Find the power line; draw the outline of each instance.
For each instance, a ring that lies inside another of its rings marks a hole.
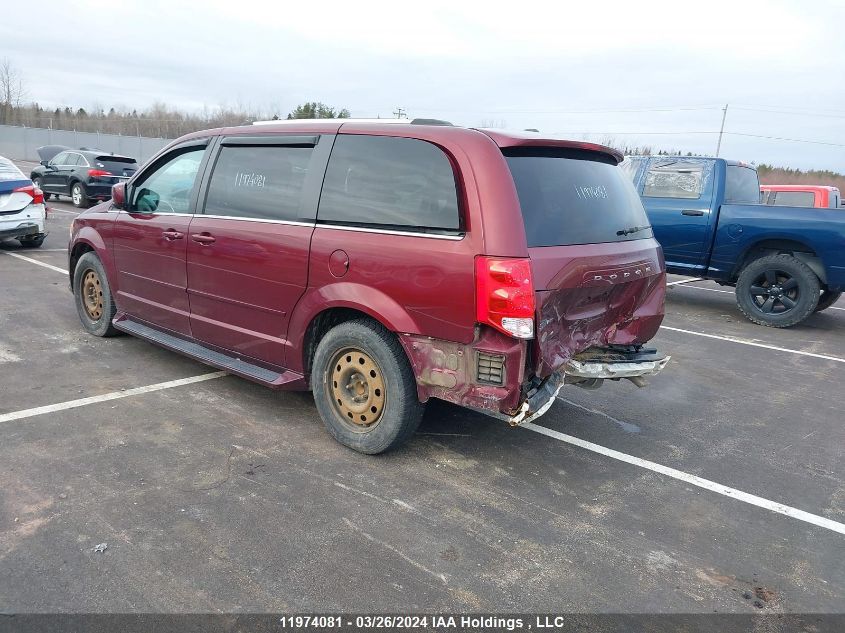
[[[754,134],[749,133],[731,132],[725,132],[725,134],[731,134],[731,135],[748,137],[765,139],[782,141],[795,142],[832,146],[845,147],[845,143],[838,143],[814,140],[789,138]]]
[[[674,106],[639,108],[602,109],[560,110],[527,110],[519,109],[507,110],[468,110],[433,108],[423,108],[411,106],[410,109],[422,112],[442,112],[484,114],[585,114],[611,113],[664,112],[688,111],[719,110],[723,106],[715,105],[706,105],[704,106]]]

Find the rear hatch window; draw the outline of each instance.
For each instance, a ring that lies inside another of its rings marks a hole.
[[[0,157],[0,195],[6,194],[11,192],[15,189],[24,186],[33,184],[11,161],[3,157]]]
[[[129,177],[133,175],[138,168],[137,162],[133,158],[106,155],[104,156],[97,156],[94,161],[94,167],[108,171],[112,174],[119,177]]]
[[[503,150],[515,184],[521,207],[529,247],[557,246],[627,241],[654,237],[641,201],[630,180],[611,158],[595,152],[557,148],[510,148]]]

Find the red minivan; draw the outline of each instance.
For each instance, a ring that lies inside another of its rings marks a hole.
[[[535,419],[549,408],[564,383],[593,389],[605,380],[629,379],[640,386],[669,361],[643,345],[655,335],[663,318],[665,279],[663,258],[637,194],[617,165],[623,157],[607,147],[525,134],[463,128],[435,122],[280,121],[192,133],[171,143],[124,184],[114,186],[113,199],[76,217],[69,245],[70,279],[84,329],[100,337],[126,332],[272,388],[313,390],[317,408],[329,432],[340,442],[363,453],[379,453],[399,445],[414,433],[427,400],[435,396],[517,424]]]

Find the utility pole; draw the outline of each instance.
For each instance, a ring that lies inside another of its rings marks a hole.
[[[723,110],[723,114],[720,131],[719,133],[716,151],[716,157],[719,158],[721,144],[724,131],[726,116],[729,104],[726,104]]]
[[[392,112],[396,117],[397,118],[401,119],[402,118],[407,118],[405,109],[401,107],[397,107],[397,110]]]

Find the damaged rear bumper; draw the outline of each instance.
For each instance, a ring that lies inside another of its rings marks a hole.
[[[532,421],[545,414],[552,405],[563,386],[567,384],[573,384],[587,388],[598,388],[605,379],[613,380],[628,379],[639,387],[645,386],[645,376],[655,375],[664,369],[671,357],[656,357],[656,350],[646,350],[611,346],[607,348],[592,348],[572,359],[559,370],[548,377],[536,388],[529,391],[516,414],[511,416],[501,414],[494,416],[505,420],[513,426]]]

